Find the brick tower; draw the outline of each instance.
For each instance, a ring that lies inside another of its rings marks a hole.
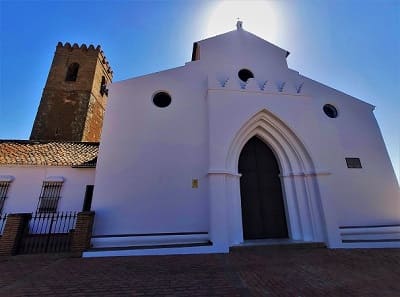
[[[80,141],[87,142],[96,142],[100,141],[104,113],[108,95],[107,84],[111,83],[113,73],[100,47],[81,45],[65,43],[58,42],[53,60],[31,133],[30,140]]]

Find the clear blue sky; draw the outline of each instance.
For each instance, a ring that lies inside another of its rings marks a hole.
[[[0,139],[28,139],[56,46],[57,41],[101,45],[114,71],[114,81],[120,80],[179,66],[190,60],[193,42],[235,28],[235,21],[238,16],[244,21],[244,28],[291,52],[288,59],[289,67],[298,71],[302,74],[377,106],[375,113],[396,172],[400,176],[400,0],[292,1],[268,1],[264,3],[247,1],[238,9],[239,1],[224,3],[220,1],[78,1],[0,1]]]

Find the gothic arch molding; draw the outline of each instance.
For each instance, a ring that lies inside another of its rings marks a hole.
[[[281,174],[281,180],[289,230],[289,235],[291,239],[309,241],[325,241],[325,226],[320,198],[319,189],[314,165],[311,157],[302,141],[295,134],[289,127],[278,118],[267,110],[263,109],[257,113],[242,126],[231,143],[227,155],[225,166],[228,172],[237,173],[239,157],[244,146],[250,138],[256,136],[266,143],[272,150],[277,158]],[[228,211],[230,225],[231,243],[243,242],[241,226],[241,214],[240,210],[234,208],[240,204],[240,186],[230,184],[237,190],[231,191],[231,199],[235,200],[232,204],[233,208]],[[238,183],[239,179],[235,182]]]

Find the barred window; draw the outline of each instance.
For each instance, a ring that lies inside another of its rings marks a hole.
[[[39,199],[38,207],[37,208],[37,212],[57,212],[58,202],[60,198],[60,192],[62,187],[63,181],[44,181]]]
[[[0,214],[1,214],[4,204],[6,197],[7,199],[7,194],[9,186],[11,182],[11,181],[0,180]]]
[[[11,183],[14,179],[14,176],[6,175],[0,175],[0,214],[1,214],[3,209],[9,188],[9,187]]]

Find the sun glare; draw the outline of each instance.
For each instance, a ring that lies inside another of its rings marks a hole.
[[[279,18],[279,12],[277,6],[271,1],[217,1],[210,9],[210,11],[204,37],[210,37],[236,29],[236,23],[239,18],[243,23],[243,28],[247,31],[249,31],[267,40],[274,42],[278,42]]]

